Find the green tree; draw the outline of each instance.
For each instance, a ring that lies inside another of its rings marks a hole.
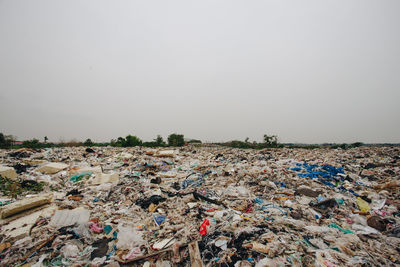
[[[158,146],[164,146],[166,145],[163,139],[160,135],[157,135],[156,139],[154,139],[154,141],[157,147]]]
[[[47,143],[48,139],[48,137],[46,135],[44,138],[44,143]]]
[[[111,139],[110,141],[110,145],[114,147],[119,146],[117,144],[117,140],[115,139]]]
[[[127,137],[126,135],[125,141],[126,139],[125,146],[128,147],[138,146],[142,145],[142,140],[135,136],[129,135]]]
[[[116,142],[118,146],[126,146],[126,142],[125,138],[121,137],[118,137],[117,140],[117,142]]]
[[[278,139],[276,135],[269,135],[265,134],[264,137],[264,145],[267,147],[277,147],[278,143]]]
[[[3,148],[8,148],[15,144],[15,140],[16,142],[16,137],[12,135],[3,135],[3,133],[0,133],[0,147]]]
[[[89,137],[84,143],[85,146],[92,146],[95,144],[93,142]]]
[[[0,133],[0,148],[6,148],[6,142],[5,137],[3,133]]]
[[[184,141],[184,135],[180,134],[173,133],[168,136],[168,145],[171,146],[183,146],[185,142]]]

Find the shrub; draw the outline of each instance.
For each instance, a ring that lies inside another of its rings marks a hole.
[[[353,148],[360,147],[364,145],[364,143],[360,142],[357,142],[350,144],[350,147]]]
[[[29,148],[40,148],[41,146],[40,142],[39,141],[39,140],[34,138],[34,139],[24,141],[22,144],[22,147]]]
[[[84,142],[85,147],[86,146],[93,146],[94,144],[90,138],[88,139]]]
[[[200,140],[192,139],[190,140],[186,143],[193,144],[200,144],[203,142]]]

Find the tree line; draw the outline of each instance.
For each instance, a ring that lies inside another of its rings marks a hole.
[[[147,147],[177,147],[185,145],[185,143],[201,143],[201,141],[193,139],[185,142],[183,134],[179,134],[175,133],[169,135],[166,142],[159,134],[153,141],[148,142],[142,141],[139,137],[131,135],[127,135],[126,137],[120,137],[113,139],[109,142],[94,142],[89,138],[82,142],[74,140],[67,142],[60,142],[56,143],[48,142],[47,136],[44,137],[43,142],[40,142],[39,139],[34,138],[29,140],[26,140],[21,143],[16,144],[16,138],[11,135],[5,135],[2,133],[0,133],[0,148],[39,148],[62,147],[91,146],[103,146],[126,147],[142,146]]]
[[[151,147],[178,147],[187,144],[202,144],[201,140],[192,139],[185,141],[183,134],[174,133],[169,135],[166,141],[159,135],[151,141],[144,141],[138,137],[133,135],[128,135],[125,137],[119,137],[108,142],[94,142],[89,138],[82,142],[76,140],[72,140],[67,142],[61,142],[55,143],[49,142],[46,135],[41,143],[37,138],[26,140],[21,143],[16,144],[16,137],[12,135],[5,135],[0,132],[0,148],[20,148],[24,147],[29,148],[71,147],[82,146],[95,146],[132,147],[136,146]],[[367,145],[361,142],[357,142],[349,144],[338,144],[334,143],[328,144],[298,144],[288,143],[284,144],[278,142],[278,136],[265,134],[262,142],[250,141],[248,137],[243,141],[235,140],[227,142],[215,143],[213,144],[235,148],[249,149],[280,148],[284,147],[289,148],[294,148],[317,149],[315,148],[349,149]],[[394,146],[399,144],[390,144]]]

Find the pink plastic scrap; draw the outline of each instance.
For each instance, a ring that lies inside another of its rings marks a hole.
[[[135,247],[133,248],[124,256],[123,257],[124,260],[130,260],[140,256],[143,256],[143,253],[139,247]]]
[[[95,233],[99,233],[103,232],[103,228],[98,226],[97,224],[92,224],[88,227]]]

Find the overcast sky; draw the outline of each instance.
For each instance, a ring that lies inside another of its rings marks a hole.
[[[247,137],[261,142],[263,134],[276,134],[282,142],[322,143],[327,142],[400,142],[400,0],[288,1],[183,0],[139,1],[37,1],[0,0],[0,132],[17,136],[19,140],[48,136],[50,141],[91,138],[96,141],[105,141],[131,133],[149,141],[159,134],[164,137],[174,132],[205,141],[243,140]]]

